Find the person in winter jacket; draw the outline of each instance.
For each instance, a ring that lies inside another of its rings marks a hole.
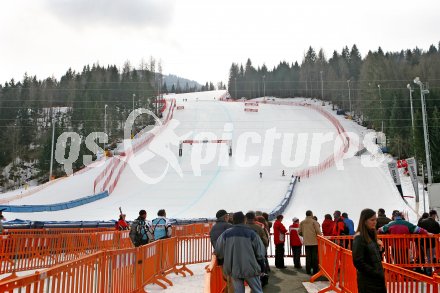
[[[229,223],[229,215],[224,209],[217,211],[216,216],[217,219],[210,232],[210,235],[211,243],[214,249],[218,238],[223,232],[232,227],[232,224]]]
[[[120,214],[119,219],[115,224],[115,229],[118,231],[129,230],[129,226],[125,219],[126,217],[126,215],[124,214]]]
[[[344,212],[345,213],[342,213],[343,220],[345,224],[348,228],[349,232],[349,235],[354,235],[355,233],[354,228],[354,224],[352,220],[348,218],[348,214]]]
[[[166,213],[164,209],[160,209],[157,213],[158,217],[152,221],[152,226],[154,233],[154,239],[157,240],[171,237],[172,229],[171,230],[171,225],[169,221],[166,217]]]
[[[217,241],[215,251],[218,259],[223,259],[223,273],[232,277],[235,293],[245,293],[244,282],[245,280],[253,292],[258,293],[263,293],[260,277],[261,272],[264,271],[264,259],[265,251],[264,246],[259,236],[251,229],[245,225],[245,216],[242,212],[238,212],[233,215],[234,226],[221,234]]]
[[[221,234],[228,229],[233,227],[233,225],[228,222],[229,220],[229,215],[225,210],[221,209],[222,210],[217,211],[216,216],[217,219],[210,232],[210,235],[211,243],[215,251],[216,245],[216,243]],[[225,289],[225,293],[232,293],[234,292],[232,280],[230,276],[223,274],[223,278],[227,284],[226,288]],[[223,265],[223,259],[217,259],[217,264],[221,266]]]
[[[333,215],[334,217],[334,221],[335,223],[332,235],[335,236],[337,236],[346,235],[345,230],[345,226],[344,219],[342,216],[340,211],[338,210],[336,210]]]
[[[301,250],[302,246],[302,240],[298,233],[299,227],[299,219],[295,217],[292,219],[293,223],[293,224],[289,226],[290,241],[290,245],[292,250],[294,263],[294,267],[299,269],[302,268],[300,261]]]
[[[383,208],[379,208],[378,211],[377,216],[377,220],[376,229],[378,229],[392,221],[391,219],[386,216],[385,211]]]
[[[285,234],[287,233],[287,229],[285,227],[282,223],[283,217],[283,215],[278,215],[273,225],[274,233],[275,255],[275,266],[280,269],[285,269],[286,267],[284,264],[284,252]]]
[[[246,213],[245,218],[246,216],[246,225],[248,226],[258,234],[263,243],[266,249],[269,245],[268,238],[266,233],[264,230],[264,224],[260,225],[261,223],[256,224],[258,223],[255,221],[255,217],[256,217],[254,212],[250,211],[251,212]]]
[[[440,234],[440,226],[437,221],[438,217],[436,210],[431,210],[428,215],[428,218],[423,220],[419,222],[418,226],[433,234]],[[435,256],[435,252],[436,242],[439,240],[435,239],[426,240],[420,239],[421,251],[421,259],[425,259],[425,252],[426,250],[427,263],[432,263],[433,259]],[[432,267],[425,267],[425,271],[428,275],[432,275]]]
[[[322,232],[324,236],[332,236],[333,234],[334,226],[335,224],[333,220],[331,215],[329,214],[327,214],[324,216],[325,218],[322,224]]]
[[[398,211],[393,211],[393,221],[392,221],[378,229],[378,234],[429,234],[426,230],[415,225],[403,219],[402,213]],[[386,254],[386,258],[392,260],[394,264],[406,264],[410,263],[411,259],[411,255],[408,249],[404,243],[404,239],[398,240],[397,239],[393,242],[395,243],[391,249],[391,255]]]
[[[303,237],[303,243],[305,247],[306,259],[306,272],[311,275],[313,269],[313,274],[315,274],[319,271],[318,258],[318,245],[317,236],[322,234],[318,223],[313,219],[313,213],[309,209],[306,213],[306,219],[300,222],[300,226],[298,231],[299,235]]]
[[[147,214],[145,210],[140,210],[139,215],[139,217],[131,224],[129,236],[133,243],[136,247],[147,244],[148,243],[154,240],[151,230],[151,224],[147,219],[146,221]]]
[[[385,282],[384,271],[382,265],[382,253],[384,249],[383,244],[380,240],[377,239],[376,229],[375,229],[377,222],[376,213],[370,209],[365,209],[361,212],[357,230],[354,237],[352,248],[352,259],[357,272],[358,293],[387,293]]]

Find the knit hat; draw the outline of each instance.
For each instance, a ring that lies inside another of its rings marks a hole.
[[[296,217],[295,217],[291,220],[294,222],[298,222],[300,220]]]
[[[224,210],[222,209],[218,211],[217,210],[216,217],[218,219],[226,215],[227,214],[229,214]]]

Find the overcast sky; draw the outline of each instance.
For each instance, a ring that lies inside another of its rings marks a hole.
[[[425,50],[432,44],[438,45],[440,38],[440,0],[415,1],[379,0],[298,1],[288,0],[261,1],[257,0],[156,0],[7,0],[1,2],[0,15],[0,83],[14,78],[21,80],[25,72],[41,79],[54,75],[57,79],[70,67],[79,72],[84,65],[98,62],[102,65],[115,64],[120,68],[127,59],[136,67],[144,57],[147,61],[150,56],[162,60],[163,73],[171,73],[203,83],[207,81],[227,81],[228,73],[232,62],[243,63],[250,57],[255,67],[264,63],[271,68],[282,60],[300,63],[306,50],[310,45],[316,49],[323,48],[328,58],[334,50],[340,52],[343,47],[357,45],[363,57],[369,50],[375,50],[380,46],[386,51],[396,51],[402,49],[419,47]]]

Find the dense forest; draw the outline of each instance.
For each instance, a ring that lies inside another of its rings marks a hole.
[[[230,68],[228,84],[228,91],[233,98],[254,98],[264,96],[273,96],[282,98],[293,97],[302,97],[317,98],[332,102],[336,108],[348,111],[354,118],[365,126],[379,131],[383,130],[387,138],[387,146],[393,156],[400,158],[407,158],[415,155],[419,163],[425,164],[425,149],[424,145],[422,111],[420,87],[412,81],[418,76],[430,92],[425,96],[429,130],[429,137],[433,171],[436,183],[440,179],[440,42],[437,47],[432,44],[426,51],[418,48],[386,53],[379,47],[377,51],[369,51],[363,59],[356,44],[350,50],[347,46],[340,52],[334,51],[329,59],[321,48],[318,52],[310,46],[300,64],[282,61],[270,71],[264,64],[255,68],[249,58],[245,65],[233,63]],[[410,97],[410,89],[412,94],[414,114],[414,135],[412,126]]]
[[[132,109],[142,107],[156,111],[156,97],[163,93],[173,92],[180,93],[211,90],[215,88],[211,81],[202,86],[174,76],[163,76],[160,63],[151,58],[148,63],[143,61],[136,69],[127,61],[120,70],[114,65],[105,67],[98,64],[84,66],[82,72],[76,72],[70,69],[58,80],[54,77],[38,80],[36,76],[24,75],[22,81],[11,80],[0,86],[0,171],[6,166],[12,167],[6,176],[0,172],[0,186],[11,188],[24,184],[23,178],[44,181],[48,179],[50,161],[53,123],[55,127],[55,139],[63,132],[70,131],[80,134],[82,140],[79,158],[86,154],[93,155],[86,147],[84,141],[88,134],[105,130],[105,117],[109,145],[123,139],[123,125]],[[142,116],[135,121],[134,132],[153,122]],[[65,176],[61,165],[54,161],[54,176]],[[81,158],[72,165],[76,171],[84,166]],[[19,175],[18,170],[23,174],[23,169],[32,169],[33,174],[26,176]]]

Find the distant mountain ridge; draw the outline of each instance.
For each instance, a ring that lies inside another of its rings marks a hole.
[[[180,87],[180,88],[184,89],[186,85],[187,82],[190,89],[195,87],[198,89],[200,89],[202,85],[195,81],[180,77],[172,74],[167,74],[169,75],[163,75],[163,82],[166,83],[167,89],[169,91],[170,91],[174,83],[175,89],[179,83]]]

